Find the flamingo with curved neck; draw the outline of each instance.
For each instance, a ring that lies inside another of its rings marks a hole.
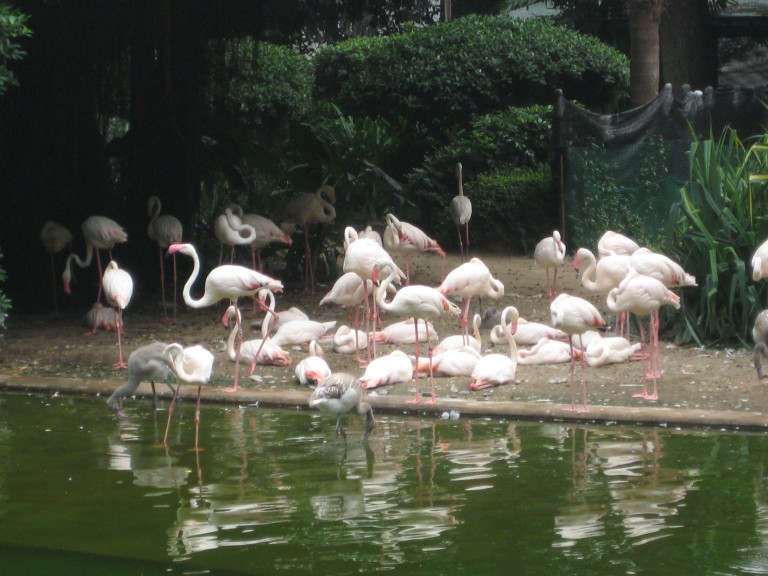
[[[501,326],[509,346],[509,356],[498,353],[486,355],[479,359],[472,374],[472,381],[469,388],[474,391],[501,385],[514,381],[518,360],[517,346],[513,337],[519,316],[518,310],[513,306],[508,306],[502,311]]]

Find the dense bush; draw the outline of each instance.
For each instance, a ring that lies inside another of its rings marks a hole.
[[[381,116],[392,122],[401,117],[410,123],[423,124],[437,130],[466,125],[472,117],[508,107],[551,103],[554,98],[554,90],[559,87],[571,98],[596,111],[612,110],[626,93],[628,85],[628,61],[620,53],[592,38],[542,20],[522,20],[509,17],[469,16],[417,30],[409,34],[375,38],[362,38],[337,44],[318,53],[316,57],[317,92],[319,96],[336,102],[347,114]]]
[[[556,212],[551,211],[551,172],[548,166],[541,165],[535,168],[518,168],[507,171],[501,170],[480,174],[474,178],[467,178],[464,183],[465,194],[471,199],[473,211],[470,227],[470,250],[505,250],[520,254],[530,253],[533,249],[533,244],[556,227]],[[435,229],[441,231],[437,235],[445,246],[452,250],[458,246],[458,237],[445,202],[445,209],[440,211]]]

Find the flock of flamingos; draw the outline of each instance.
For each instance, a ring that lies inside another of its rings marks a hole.
[[[608,230],[597,243],[597,257],[587,248],[578,249],[572,262],[587,290],[605,295],[607,308],[616,314],[616,336],[605,335],[606,322],[594,305],[582,298],[557,291],[557,271],[563,266],[566,248],[558,231],[538,242],[534,254],[534,264],[545,270],[552,325],[526,321],[512,305],[494,314],[491,341],[508,346],[509,352],[482,354],[479,337],[480,315],[468,318],[472,297],[497,299],[504,295],[504,286],[478,257],[468,258],[471,203],[461,190],[461,165],[457,165],[458,191],[449,206],[457,227],[462,264],[445,274],[445,251],[419,228],[389,213],[383,233],[345,228],[343,273],[319,303],[346,306],[355,327],[341,326],[334,337],[334,351],[353,353],[365,374],[332,373],[318,344],[336,324],[313,321],[297,308],[276,311],[275,296],[283,291],[282,281],[263,274],[259,251],[272,242],[291,243],[291,237],[270,219],[231,207],[218,217],[213,227],[221,246],[247,245],[252,251],[252,268],[224,263],[208,272],[202,297],[194,298],[190,292],[202,269],[194,245],[182,242],[182,224],[173,216],[162,213],[158,197],[148,198],[149,237],[159,245],[164,321],[176,323],[176,253],[193,259],[193,269],[182,290],[184,302],[191,308],[209,307],[225,300],[230,304],[221,322],[234,325],[227,346],[236,367],[231,391],[238,391],[240,363],[248,364],[250,374],[257,364],[289,365],[291,360],[281,346],[309,343],[309,355],[294,366],[297,380],[314,388],[308,405],[336,417],[336,434],[347,438],[340,419],[353,409],[366,417],[363,439],[367,439],[375,424],[371,408],[364,400],[364,390],[416,380],[417,392],[413,404],[422,401],[419,372],[429,373],[430,393],[426,402],[436,402],[434,376],[469,376],[471,391],[513,383],[518,364],[570,362],[571,411],[587,412],[586,367],[643,359],[642,390],[635,397],[658,400],[657,382],[662,375],[658,336],[660,307],[667,305],[680,308],[680,299],[672,288],[697,285],[694,278],[668,257],[645,248],[621,234]],[[199,425],[200,390],[211,377],[215,356],[204,347],[156,342],[135,349],[124,362],[122,346],[122,314],[132,298],[133,278],[112,259],[111,249],[128,238],[121,225],[104,216],[91,216],[81,224],[86,248],[85,258],[70,252],[62,276],[65,292],[69,293],[73,263],[82,268],[90,266],[95,252],[101,283],[89,320],[94,327],[112,327],[118,335],[118,368],[128,368],[128,382],[116,390],[107,403],[122,418],[122,399],[134,393],[141,381],[154,382],[167,379],[172,372],[182,382],[198,384],[196,421]],[[334,188],[324,185],[313,194],[299,194],[274,217],[280,224],[303,227],[305,246],[305,293],[315,293],[308,226],[315,222],[328,223],[336,217]],[[422,252],[437,254],[442,258],[441,284],[436,287],[410,283],[410,255]],[[243,341],[240,306],[244,298],[266,313],[260,339]],[[41,231],[42,246],[52,255],[71,245],[72,235],[66,228],[49,220]],[[456,317],[461,332],[438,341],[431,323],[443,314]],[[174,294],[170,317],[165,297],[164,254],[173,256]],[[754,280],[768,276],[768,241],[757,250],[752,263]],[[768,357],[768,312],[759,316],[754,329],[755,341]],[[377,341],[414,345],[413,357],[398,349],[386,355],[376,354]],[[631,342],[629,315],[648,319],[647,336],[641,319],[638,342]],[[377,328],[380,310],[402,318],[401,322]],[[165,435],[165,444],[179,387],[173,389]],[[576,366],[579,359],[581,399],[577,402]],[[103,268],[99,250],[109,250],[109,263]],[[396,264],[392,255],[404,256],[405,271]],[[111,308],[100,306],[102,291]]]

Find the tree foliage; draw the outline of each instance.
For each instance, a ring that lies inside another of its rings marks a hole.
[[[27,16],[11,6],[4,4],[0,4],[0,97],[4,94],[9,86],[18,86],[18,81],[13,71],[9,66],[12,61],[21,59],[27,54],[19,42],[24,38],[32,35],[31,30],[26,26]]]

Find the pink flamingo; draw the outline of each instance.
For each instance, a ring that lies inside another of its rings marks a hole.
[[[561,236],[559,231],[555,230],[550,237],[545,238],[539,241],[534,250],[534,262],[537,266],[545,269],[547,277],[547,287],[549,298],[552,299],[557,295],[557,269],[563,266],[566,249],[565,245],[561,240]],[[550,269],[554,270],[552,281],[550,283]]]
[[[519,346],[532,346],[536,344],[543,338],[563,341],[567,342],[569,338],[564,332],[549,325],[538,322],[528,320],[523,318],[518,318],[516,326],[516,330],[513,335],[515,342]],[[490,337],[491,342],[496,345],[502,344],[506,344],[506,337],[500,323],[491,328]]]
[[[415,344],[416,340],[423,342],[429,341],[434,343],[438,341],[438,335],[432,323],[426,322],[420,324],[413,318],[407,318],[407,319],[389,324],[380,330],[370,334],[371,339],[377,343],[383,343],[397,345],[402,345]]]
[[[227,342],[227,352],[231,361],[238,361],[243,364],[287,366],[293,363],[289,353],[273,342],[267,337],[265,325],[262,331],[262,338],[242,341],[240,345],[240,354],[238,358],[235,342],[238,332],[236,320]],[[229,306],[221,321],[228,327],[237,312],[234,306]]]
[[[637,358],[641,347],[641,343],[632,344],[628,339],[618,336],[608,337],[604,337],[597,332],[589,342],[584,352],[588,366],[593,367],[604,366],[610,364],[620,363]]]
[[[326,360],[322,349],[316,340],[312,340],[308,345],[309,355],[298,362],[295,368],[295,375],[300,384],[307,386],[316,387],[329,376],[331,375],[332,371]]]
[[[271,220],[261,215],[249,213],[243,215],[241,219],[244,224],[253,227],[256,232],[255,238],[250,244],[252,260],[252,267],[256,270],[263,270],[263,264],[261,258],[261,250],[272,243],[282,243],[289,246],[293,243],[291,237],[287,234]]]
[[[608,230],[602,235],[597,244],[599,257],[603,257],[613,255],[630,255],[639,249],[638,243],[626,236],[611,230]]]
[[[377,283],[380,269],[386,267],[389,271],[388,276],[379,286],[376,293],[376,301],[379,308],[402,316],[414,318],[416,328],[420,319],[425,323],[436,318],[445,313],[453,314],[458,317],[461,313],[460,308],[449,300],[435,288],[421,285],[412,285],[403,287],[397,291],[390,302],[386,301],[387,290],[397,276],[397,269],[392,264],[390,259],[375,262],[372,273],[372,280]],[[430,379],[431,397],[430,404],[436,401],[434,377],[430,368]],[[420,379],[417,377],[417,395],[410,403],[417,403],[421,401]],[[418,333],[415,329],[416,336],[415,349],[415,357],[419,357],[419,342]],[[429,338],[427,338],[428,356],[432,358],[432,348]]]
[[[81,268],[89,267],[95,249],[99,276],[99,287],[96,301],[99,302],[101,298],[103,270],[100,259],[99,250],[104,249],[108,250],[110,260],[112,260],[111,250],[116,244],[127,242],[127,234],[121,226],[109,218],[102,216],[91,216],[84,221],[81,227],[86,245],[86,256],[84,261],[73,252],[68,256],[65,268],[62,274],[63,285],[65,293],[70,294],[71,270],[71,265],[73,261]]]
[[[632,396],[650,400],[658,400],[657,379],[662,376],[658,335],[659,327],[659,308],[664,305],[672,305],[675,309],[680,309],[680,297],[665,286],[663,282],[655,278],[637,273],[636,269],[631,269],[624,281],[616,288],[609,292],[607,300],[607,307],[615,312],[629,312],[640,317],[649,316],[649,333],[648,337],[649,359],[649,370],[643,374],[643,391]],[[653,392],[649,393],[647,387],[647,377],[653,378]],[[641,342],[645,342],[642,321],[640,325]]]
[[[150,219],[147,232],[150,239],[158,244],[159,253],[161,288],[163,303],[163,321],[176,324],[177,292],[177,270],[175,253],[173,257],[173,281],[174,285],[173,296],[173,319],[168,319],[165,292],[164,252],[170,245],[181,242],[183,229],[181,222],[174,216],[160,213],[162,209],[161,200],[156,196],[149,196],[148,201],[148,212]]]
[[[355,273],[367,287],[372,277],[372,273],[375,263],[381,261],[389,262],[397,272],[400,278],[405,278],[405,274],[397,267],[387,251],[372,238],[359,238],[357,231],[352,227],[346,227],[344,235],[346,248],[342,271]],[[375,332],[378,315],[376,311],[376,301],[374,297],[372,306],[369,302],[369,293],[366,289],[364,297],[364,304],[366,313],[365,320],[365,333]],[[376,358],[376,344],[374,340],[370,352],[372,357]]]
[[[627,274],[630,266],[630,256],[626,254],[616,254],[606,255],[597,260],[592,252],[586,248],[579,248],[573,261],[573,268],[582,273],[581,280],[582,286],[592,292],[607,294],[610,290],[618,286]],[[623,334],[625,323],[627,327],[627,333],[629,333],[628,319],[622,314],[616,318],[617,333]],[[581,265],[586,262],[586,267]]]
[[[231,300],[237,310],[237,300],[241,297],[253,297],[261,288],[268,288],[274,291],[282,292],[283,286],[280,281],[242,266],[232,265],[222,265],[215,268],[208,274],[205,283],[205,292],[201,298],[195,299],[190,295],[191,288],[200,273],[200,263],[198,255],[193,245],[189,244],[173,244],[168,249],[169,254],[180,253],[189,256],[193,259],[193,270],[183,289],[183,297],[186,304],[193,308],[202,308],[211,306],[223,299]],[[240,344],[242,340],[242,330],[239,312],[236,317],[238,335],[238,342],[236,348],[236,356],[234,386],[226,391],[235,393],[238,389],[239,377],[239,364]]]
[[[360,378],[361,385],[364,390],[373,389],[382,386],[398,384],[407,382],[413,379],[413,364],[409,356],[400,350],[395,350],[389,354],[384,355],[371,361],[366,368],[364,374]]]
[[[67,247],[71,250],[72,234],[67,228],[48,219],[41,228],[40,237],[44,249],[50,256],[55,313],[58,317],[58,302],[56,285],[54,255],[61,252]]]
[[[462,334],[465,339],[464,344],[468,344],[468,316],[470,303],[473,296],[487,296],[493,299],[500,299],[504,294],[504,286],[501,281],[493,277],[487,266],[478,258],[474,257],[468,262],[462,264],[450,272],[437,289],[445,296],[453,295],[462,297],[462,311],[460,322]]]
[[[198,440],[199,434],[201,387],[209,381],[212,373],[214,358],[213,354],[203,347],[198,345],[184,348],[181,344],[174,343],[167,346],[163,352],[162,358],[182,382],[198,384],[198,390],[195,417],[195,450],[199,449]],[[167,446],[167,438],[171,421],[181,382],[175,389],[173,398],[169,406],[167,423],[163,443]]]
[[[104,273],[102,281],[105,296],[110,305],[117,309],[117,314],[116,331],[118,339],[118,360],[115,365],[115,368],[123,369],[127,367],[122,355],[123,313],[131,298],[133,290],[133,281],[129,273],[124,270],[119,268],[117,263],[112,259],[108,264]]]
[[[407,222],[402,222],[392,214],[387,214],[386,218],[387,224],[382,238],[384,247],[388,252],[403,254],[406,262],[406,284],[410,283],[410,259],[413,254],[423,252],[439,254],[441,261],[441,283],[445,277],[445,263],[446,255],[438,243],[417,227]]]
[[[336,216],[335,204],[336,200],[335,190],[332,186],[324,185],[317,189],[315,193],[302,193],[290,200],[278,213],[277,219],[282,222],[290,222],[302,226],[304,231],[305,245],[305,293],[314,293],[315,287],[315,278],[312,264],[309,237],[309,225],[313,223],[327,224],[333,221]]]
[[[468,346],[479,352],[481,350],[482,340],[480,332],[480,326],[482,322],[482,318],[479,314],[475,314],[473,318],[473,335],[465,337],[463,334],[456,334],[448,336],[442,339],[433,351],[434,355],[452,350],[456,350]]]
[[[340,325],[337,329],[333,337],[333,351],[340,354],[350,354],[354,353],[359,363],[359,351],[368,347],[368,339],[367,334],[357,329],[352,328],[347,325]]]
[[[583,352],[572,347],[569,342],[558,340],[552,340],[547,338],[543,338],[532,347],[527,349],[520,349],[518,352],[518,363],[521,365],[540,365],[570,362],[572,358],[572,354],[575,354],[577,358],[581,358]]]
[[[638,274],[653,277],[660,281],[667,287],[682,286],[697,286],[695,277],[689,274],[677,263],[668,257],[662,254],[653,252],[646,248],[641,248],[634,252],[630,258],[630,266],[638,272]]]
[[[462,235],[461,228],[464,227],[466,240],[466,253],[468,258],[469,250],[469,223],[472,213],[472,205],[470,199],[464,195],[463,184],[463,174],[462,165],[459,161],[456,166],[456,174],[458,186],[458,194],[452,198],[449,207],[452,217],[457,228],[458,238],[462,263],[465,262],[465,254],[464,245],[462,241]]]
[[[577,410],[575,404],[575,361],[576,355],[573,350],[573,337],[578,334],[580,343],[582,343],[582,333],[604,326],[605,322],[596,307],[585,299],[565,294],[559,294],[550,305],[550,313],[553,326],[561,330],[570,336],[571,356],[570,370],[571,404],[570,410],[576,410],[580,412],[588,412],[586,386],[586,360],[582,354],[581,359],[581,373],[582,407]],[[579,345],[579,349],[583,350],[583,345]]]
[[[766,240],[756,249],[751,262],[752,268],[752,273],[753,281],[757,282],[763,278],[768,277],[768,240]]]
[[[467,376],[471,376],[478,362],[482,357],[479,351],[471,346],[464,346],[460,348],[448,350],[438,353],[434,353],[432,359],[433,376],[444,376],[448,377]],[[416,372],[429,372],[430,358],[418,358],[416,362]]]
[[[230,246],[230,265],[234,260],[234,250],[236,245],[250,245],[257,237],[256,231],[252,226],[244,224],[241,218],[243,216],[242,209],[239,205],[234,204],[225,209],[223,213],[218,216],[214,222],[214,234],[220,244],[220,253],[219,264],[221,264],[223,256],[223,250],[225,245]]]
[[[469,388],[474,391],[499,386],[514,381],[518,362],[518,349],[513,337],[519,316],[518,310],[513,306],[507,306],[501,313],[501,325],[509,346],[509,355],[494,353],[486,355],[479,359],[471,375],[472,381]]]
[[[320,301],[321,306],[332,303],[354,309],[354,314],[350,316],[353,320],[354,332],[350,332],[355,336],[355,355],[357,363],[361,363],[361,359],[359,353],[359,349],[364,349],[368,346],[367,337],[364,337],[364,345],[361,346],[359,339],[359,319],[360,305],[364,303],[369,295],[373,292],[374,286],[370,280],[363,280],[356,272],[346,272],[338,278],[331,289]]]

